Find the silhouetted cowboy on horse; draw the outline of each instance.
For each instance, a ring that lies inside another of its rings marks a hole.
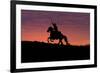
[[[58,32],[58,28],[56,24],[57,23],[52,23],[53,27],[50,26],[47,31],[48,32],[50,33],[50,37],[48,37],[48,44],[50,40],[52,42],[54,41],[52,40],[57,40],[58,38],[59,42],[58,44],[63,44],[62,39],[63,41],[63,38],[66,43],[66,45],[69,45],[68,41],[66,36],[64,35],[59,31]]]

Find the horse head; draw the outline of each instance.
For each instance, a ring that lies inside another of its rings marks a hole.
[[[47,31],[48,32],[52,32],[53,30],[52,26],[51,28],[50,26]]]

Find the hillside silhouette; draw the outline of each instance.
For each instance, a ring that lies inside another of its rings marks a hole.
[[[82,46],[78,46],[68,45],[70,46],[65,45],[51,44],[46,43],[42,42],[34,41],[33,42],[29,41],[22,41],[21,44],[21,59],[22,59],[21,61],[22,63],[27,62],[38,62],[53,61],[62,61],[67,60],[65,61],[70,60],[70,61],[73,60],[85,60],[90,59],[90,45]]]

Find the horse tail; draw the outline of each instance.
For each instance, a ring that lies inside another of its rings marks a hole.
[[[66,43],[66,45],[70,45],[68,42],[68,40],[66,36],[64,34],[63,36],[64,40]]]

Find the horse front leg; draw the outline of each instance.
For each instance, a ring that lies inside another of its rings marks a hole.
[[[50,37],[48,37],[47,41],[49,44]]]

